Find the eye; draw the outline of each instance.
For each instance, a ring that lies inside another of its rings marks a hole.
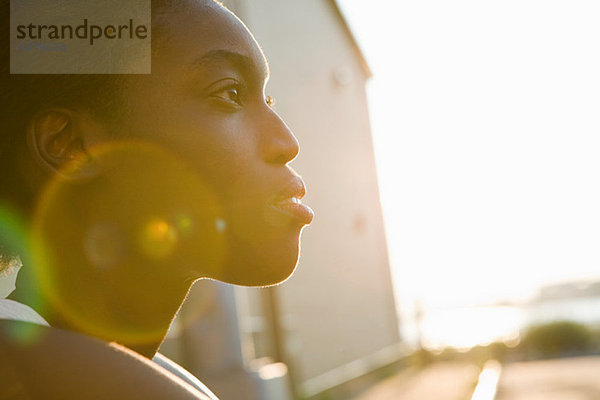
[[[238,105],[242,105],[241,98],[241,91],[238,85],[230,85],[220,89],[212,93],[211,96],[225,101],[231,103]]]
[[[273,96],[267,95],[265,98],[265,102],[269,107],[273,108],[275,104],[275,100]]]

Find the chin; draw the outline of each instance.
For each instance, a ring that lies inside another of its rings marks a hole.
[[[224,282],[238,285],[259,287],[264,286],[272,286],[283,282],[289,278],[294,272],[298,262],[299,250],[299,237],[297,234],[296,237],[286,241],[280,240],[275,243],[261,243],[261,246],[248,246],[248,243],[232,247],[222,275],[216,279]]]

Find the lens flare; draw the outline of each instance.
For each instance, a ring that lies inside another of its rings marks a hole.
[[[164,220],[157,218],[150,220],[142,229],[139,238],[138,243],[141,252],[150,258],[157,259],[168,257],[174,250],[178,240],[178,231],[170,224]]]
[[[201,273],[221,268],[224,262],[226,245],[224,235],[215,234],[214,221],[222,212],[212,191],[195,171],[169,151],[156,145],[137,141],[121,141],[89,149],[89,162],[66,166],[62,174],[57,174],[44,190],[34,216],[32,242],[35,270],[41,289],[51,305],[78,330],[99,337],[131,343],[147,343],[159,339],[164,327],[141,326],[128,322],[134,316],[122,311],[118,301],[139,301],[150,310],[161,307],[159,292],[189,279],[202,277]]]
[[[177,230],[182,237],[189,237],[193,232],[194,228],[194,224],[191,216],[187,214],[181,214],[176,215],[175,220],[175,225]]]
[[[95,225],[89,227],[85,233],[84,242],[84,250],[90,263],[100,269],[113,269],[122,263],[126,250],[124,247],[125,242],[124,233],[113,223],[107,221],[105,222],[99,222]]]
[[[7,205],[0,203],[0,255],[17,255],[24,257],[28,251],[28,245],[25,233],[23,220],[16,211],[12,209]]]
[[[217,232],[222,233],[226,230],[227,224],[225,220],[221,218],[217,218],[215,221],[215,227],[217,231]]]
[[[8,261],[9,264],[16,265],[22,264],[22,267],[18,269],[18,280],[16,284],[21,296],[20,300],[28,305],[38,312],[43,313],[46,308],[46,304],[40,298],[37,291],[33,290],[37,285],[37,280],[33,272],[31,248],[30,240],[26,233],[25,224],[25,220],[18,211],[6,204],[0,204],[0,257],[2,262]],[[31,341],[37,338],[37,334],[29,333],[35,331],[24,327],[19,327],[20,337],[25,341]],[[14,262],[10,260],[14,257],[18,257],[21,262]],[[8,294],[13,291],[12,287],[3,294]]]

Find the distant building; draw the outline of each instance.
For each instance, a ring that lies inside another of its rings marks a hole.
[[[288,380],[295,392],[303,396],[312,396],[398,359],[400,339],[376,174],[365,87],[370,71],[335,1],[323,0],[229,0],[223,2],[245,21],[261,45],[270,63],[271,75],[268,91],[276,100],[275,108],[298,137],[301,147],[300,157],[292,165],[306,180],[308,191],[305,201],[315,209],[317,215],[313,224],[303,232],[301,260],[294,276],[284,284],[272,289],[235,288],[211,282],[200,282],[194,289],[163,349],[213,387],[222,400],[270,398],[268,392]],[[281,369],[265,367],[268,363],[264,357],[285,362],[289,368],[289,377],[268,387],[261,380],[272,380],[281,375]]]

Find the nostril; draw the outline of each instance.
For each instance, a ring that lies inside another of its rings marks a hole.
[[[291,161],[293,158],[290,159],[288,156],[280,155],[281,156],[277,157],[271,161],[273,164],[277,164],[284,165]]]
[[[295,159],[297,155],[299,150],[297,141],[293,140],[294,141],[290,141],[275,143],[270,143],[266,152],[266,158],[269,163],[275,164],[284,165]]]

